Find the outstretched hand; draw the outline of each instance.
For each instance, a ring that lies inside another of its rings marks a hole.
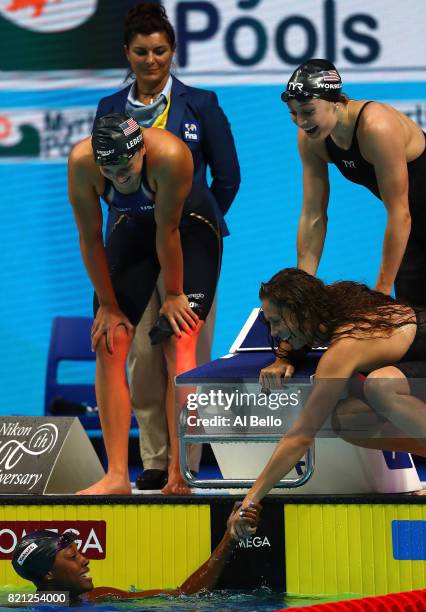
[[[236,540],[244,539],[254,534],[258,528],[262,506],[253,502],[243,507],[243,502],[236,502],[227,521],[227,529],[232,538]]]

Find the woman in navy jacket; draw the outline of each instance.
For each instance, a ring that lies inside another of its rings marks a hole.
[[[191,151],[194,164],[194,182],[208,186],[206,172],[209,167],[212,180],[209,189],[212,194],[222,235],[229,234],[224,218],[236,195],[240,184],[240,171],[234,142],[229,123],[214,92],[187,86],[169,73],[176,45],[175,34],[163,7],[156,3],[144,2],[131,9],[126,17],[124,34],[125,50],[134,79],[132,83],[123,89],[99,101],[96,118],[114,112],[127,112],[144,127],[157,127],[167,129],[184,141]],[[167,481],[169,447],[165,406],[167,384],[173,384],[167,373],[162,348],[150,346],[148,332],[157,319],[163,296],[161,280],[137,329],[128,360],[132,405],[140,426],[140,445],[144,471],[137,479],[137,486],[142,489],[161,489]],[[197,365],[209,361],[215,315],[214,305],[199,338],[197,353]],[[192,448],[190,463],[191,470],[197,471],[201,447]],[[116,222],[115,214],[111,211],[108,222],[108,229]],[[188,296],[191,304],[197,305],[197,296]]]

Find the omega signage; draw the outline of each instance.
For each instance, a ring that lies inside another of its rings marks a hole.
[[[105,521],[4,521],[0,523],[0,560],[12,559],[14,550],[18,542],[23,536],[34,531],[43,530],[50,530],[59,533],[70,533],[75,535],[75,542],[79,551],[88,559],[104,559],[106,555],[106,525]]]

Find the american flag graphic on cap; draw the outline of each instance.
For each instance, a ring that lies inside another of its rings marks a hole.
[[[119,125],[119,126],[122,130],[125,136],[126,135],[127,136],[140,129],[138,124],[133,118],[129,118],[129,119]]]
[[[338,82],[340,82],[340,77],[337,71],[335,70],[325,70],[327,71],[322,71],[323,78],[325,82],[333,83]]]

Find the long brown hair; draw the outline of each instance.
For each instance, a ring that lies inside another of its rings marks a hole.
[[[415,318],[405,305],[396,301],[392,297],[371,289],[365,284],[349,281],[342,281],[327,285],[319,279],[297,268],[286,268],[277,273],[267,283],[262,283],[259,293],[260,299],[266,299],[274,305],[282,312],[283,308],[288,309],[296,320],[298,328],[312,341],[322,323],[327,329],[327,336],[336,339],[340,337],[365,337],[365,333],[372,331],[378,336],[387,337],[393,330],[409,323],[415,323]]]

